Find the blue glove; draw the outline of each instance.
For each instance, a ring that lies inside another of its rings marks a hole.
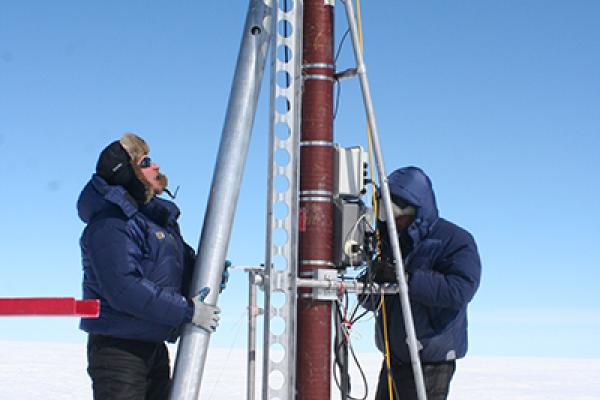
[[[232,265],[231,261],[227,260],[225,260],[224,268],[222,276],[221,284],[220,285],[220,289],[219,293],[220,293],[226,288],[228,280],[229,280],[229,273],[228,268]]]

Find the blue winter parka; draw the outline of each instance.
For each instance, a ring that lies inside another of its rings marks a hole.
[[[193,308],[184,297],[184,283],[189,282],[194,261],[194,251],[182,240],[177,222],[179,210],[174,203],[155,196],[147,205],[139,206],[123,187],[109,185],[99,175],[93,175],[80,194],[77,205],[79,216],[86,225],[80,240],[83,271],[83,299],[100,299],[100,315],[98,319],[86,318],[81,320],[79,328],[89,333],[150,342],[175,341],[183,324],[192,320]]]
[[[422,170],[416,167],[406,167],[394,171],[388,178],[389,187],[392,197],[401,199],[417,208],[414,221],[399,234],[405,269],[408,273],[409,298],[422,362],[437,362],[456,359],[464,357],[468,348],[467,329],[467,305],[473,297],[479,285],[481,269],[480,259],[474,238],[465,230],[439,216],[431,181]],[[408,364],[410,359],[400,301],[398,295],[388,295],[385,300],[391,356],[395,363]],[[385,223],[380,223],[383,255],[393,260]],[[379,313],[376,334],[377,347],[384,352],[382,313]],[[371,303],[372,308],[377,305]]]

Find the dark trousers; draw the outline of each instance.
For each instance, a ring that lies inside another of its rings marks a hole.
[[[422,367],[427,396],[427,400],[446,400],[448,395],[450,382],[455,371],[455,360],[436,363],[422,363]],[[417,400],[416,388],[411,364],[395,364],[391,364],[394,393],[393,400]],[[387,369],[385,359],[380,373],[375,400],[390,400],[388,386]]]
[[[170,371],[168,351],[164,343],[152,343],[90,334],[88,338],[87,354],[88,358],[88,373],[91,377],[94,396],[94,400],[168,400],[170,385]]]

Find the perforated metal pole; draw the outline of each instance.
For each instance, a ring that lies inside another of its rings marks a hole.
[[[387,226],[394,257],[396,261],[396,273],[400,291],[399,295],[406,331],[408,344],[418,397],[419,400],[426,400],[426,393],[418,350],[418,346],[408,293],[408,286],[405,278],[403,260],[399,244],[394,216],[392,211],[390,193],[384,166],[375,117],[367,75],[366,67],[364,63],[362,51],[360,47],[354,11],[351,0],[342,0],[345,6],[352,39],[354,52],[368,123],[375,156],[380,184],[381,193],[384,204]]]
[[[205,301],[210,304],[216,304],[236,206],[262,79],[271,30],[270,21],[272,10],[263,0],[250,0],[227,111],[212,182],[209,200],[206,211],[190,293],[196,296],[202,287],[209,287],[210,291]],[[177,354],[170,399],[175,400],[197,400],[200,389],[201,382],[210,336],[208,332],[189,323],[184,327]]]
[[[269,142],[269,162],[267,186],[267,202],[265,256],[265,269],[263,277],[264,305],[262,399],[293,400],[295,396],[296,338],[296,316],[297,294],[296,287],[298,256],[298,171],[302,85],[301,73],[303,0],[279,0],[274,21],[272,54]]]

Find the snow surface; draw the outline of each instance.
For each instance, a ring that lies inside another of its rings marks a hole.
[[[486,357],[469,357],[458,362],[457,371],[451,385],[450,400],[512,400],[516,399],[531,400],[600,400],[600,359],[565,359]],[[0,342],[0,399],[5,400],[17,399],[21,400],[40,399],[52,400],[91,399],[90,381],[86,373],[85,344],[32,343],[24,342]],[[246,399],[246,354],[244,350],[234,349],[210,348],[206,363],[200,396],[202,400],[239,399]],[[370,388],[369,399],[371,399],[381,363],[381,355],[372,353],[361,353],[359,357],[366,374]],[[363,390],[358,373],[352,370],[353,393],[354,397],[362,397]],[[170,350],[173,358],[177,348],[171,345]],[[260,377],[260,361],[257,365],[257,376]],[[340,397],[333,391],[331,400]],[[260,387],[257,383],[257,394]]]

